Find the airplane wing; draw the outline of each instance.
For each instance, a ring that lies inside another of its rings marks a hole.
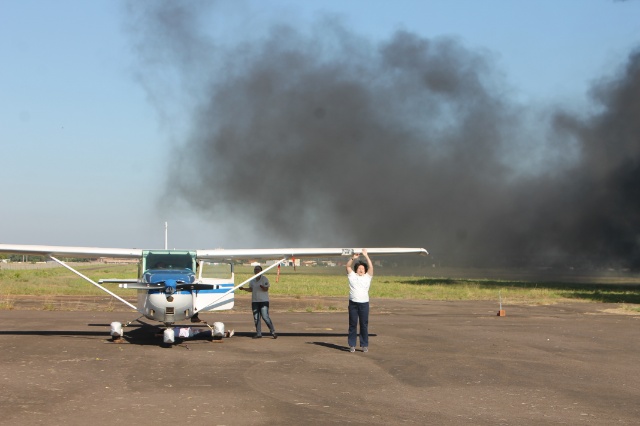
[[[350,256],[355,253],[361,253],[363,248],[277,248],[273,249],[224,249],[196,250],[197,259],[218,260],[255,259],[296,258]],[[107,248],[91,247],[56,246],[34,245],[22,245],[0,244],[0,253],[23,254],[34,255],[68,257],[88,257],[140,258],[144,254],[142,249]],[[430,254],[423,248],[367,248],[369,255],[419,254],[426,255]]]
[[[204,250],[196,250],[198,259],[219,260],[244,259],[263,259],[286,258],[330,257],[350,256],[356,253],[361,253],[363,248],[283,248],[279,249],[226,249]],[[368,254],[373,255],[419,254],[425,255],[429,254],[425,248],[367,248]]]
[[[55,246],[33,245],[22,245],[0,244],[0,253],[4,253],[34,255],[68,257],[88,257],[86,258],[103,257],[130,258],[138,258],[142,256],[142,249],[136,249],[105,248],[91,247]]]

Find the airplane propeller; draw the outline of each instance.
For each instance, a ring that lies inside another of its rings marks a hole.
[[[163,290],[168,293],[169,292],[173,293],[178,290],[209,290],[217,288],[215,284],[189,283],[179,280],[173,285],[169,284],[165,281],[160,281],[153,283],[122,283],[120,287],[131,289],[153,290],[154,289]]]

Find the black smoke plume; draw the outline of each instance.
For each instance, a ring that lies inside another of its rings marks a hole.
[[[438,261],[462,264],[536,264],[556,262],[640,267],[640,53],[631,54],[624,69],[594,85],[592,92],[593,107],[590,116],[547,108],[545,112],[517,103],[489,53],[469,50],[453,38],[427,39],[408,31],[398,31],[379,43],[361,37],[337,19],[325,18],[304,31],[293,26],[273,24],[266,37],[232,46],[207,35],[207,15],[190,2],[130,4],[131,31],[147,93],[169,120],[168,105],[177,105],[190,116],[186,132],[175,150],[166,192],[211,221],[239,224],[239,233],[255,233],[254,246],[295,245],[330,246],[426,246]]]

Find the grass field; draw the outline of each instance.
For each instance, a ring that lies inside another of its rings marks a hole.
[[[640,310],[640,279],[635,275],[613,273],[583,274],[572,272],[561,275],[535,271],[437,269],[433,268],[409,270],[377,268],[370,294],[372,298],[392,298],[448,301],[473,300],[492,300],[498,302],[500,298],[504,304],[549,304],[569,301],[603,303],[618,303],[627,310]],[[22,295],[43,296],[80,296],[107,295],[99,289],[62,267],[55,268],[12,270],[0,269],[0,308],[11,309],[11,304],[7,301]],[[296,269],[283,267],[277,283],[275,270],[268,275],[272,284],[271,294],[275,296],[306,297],[347,297],[348,287],[343,267],[300,267]],[[136,276],[137,265],[120,265],[89,264],[77,266],[78,270],[95,281],[101,278],[132,278]],[[250,278],[252,268],[248,266],[237,266],[236,271],[236,284]],[[112,284],[104,286],[124,297],[134,297],[136,291],[121,289]]]

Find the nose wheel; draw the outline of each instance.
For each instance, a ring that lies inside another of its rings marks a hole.
[[[111,334],[111,341],[114,343],[124,343],[122,327],[122,323],[118,322],[112,322],[111,325],[110,336]]]

